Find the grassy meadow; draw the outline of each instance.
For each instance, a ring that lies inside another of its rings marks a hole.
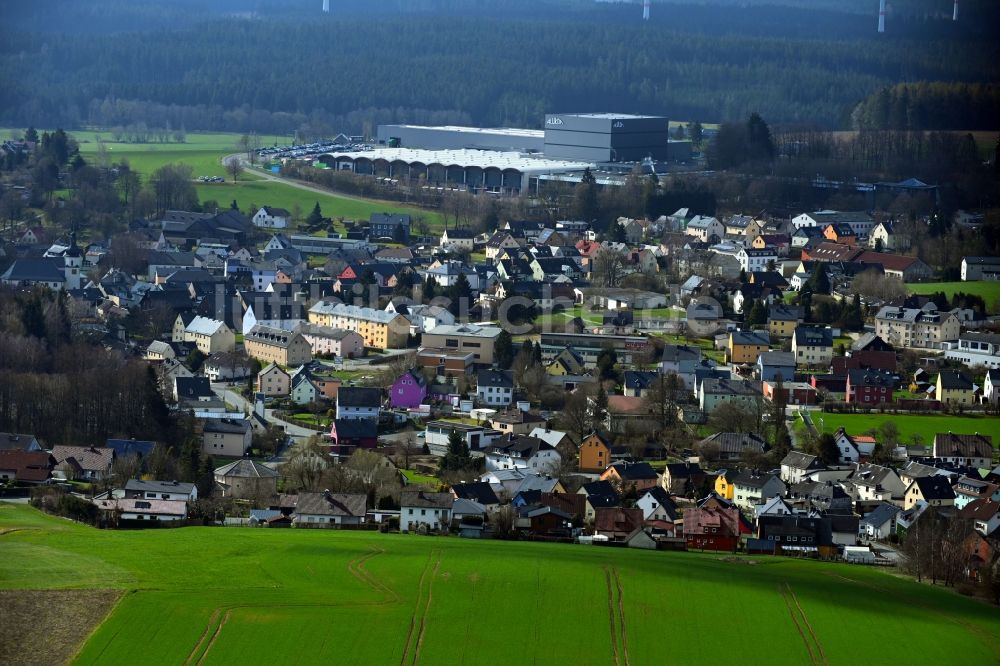
[[[401,205],[395,202],[361,199],[333,194],[309,192],[280,181],[269,181],[249,170],[239,176],[238,182],[233,183],[222,163],[224,156],[238,152],[237,143],[241,135],[235,133],[187,133],[185,143],[155,143],[137,144],[112,141],[111,133],[106,131],[84,130],[69,132],[80,144],[80,151],[85,159],[96,159],[101,140],[111,161],[127,160],[134,171],[147,175],[166,164],[181,163],[191,165],[195,179],[204,176],[221,176],[228,180],[224,183],[195,183],[200,202],[213,200],[225,208],[234,198],[242,210],[265,205],[284,208],[291,211],[298,205],[306,217],[317,201],[326,217],[367,220],[373,212],[408,213],[415,218],[423,217],[433,230],[439,231],[445,227],[441,215],[435,212]],[[289,137],[260,136],[262,146],[288,143]],[[0,137],[22,130],[0,129]]]
[[[992,607],[876,569],[788,559],[728,557],[717,554],[651,552],[597,547],[299,529],[193,528],[134,531],[101,531],[37,513],[29,507],[0,504],[0,590],[105,589],[125,591],[118,604],[74,656],[77,664],[134,664],[139,650],[143,664],[314,663],[417,663],[516,664],[569,661],[580,664],[724,663],[757,664],[855,663],[862,654],[864,663],[996,663],[1000,656],[1000,614]]]
[[[863,434],[887,421],[892,421],[898,427],[901,441],[908,442],[915,433],[921,435],[925,444],[931,446],[935,433],[945,433],[949,432],[971,434],[976,432],[993,435],[995,445],[1000,445],[1000,417],[970,416],[903,414],[843,414],[820,412],[811,412],[814,425],[819,429],[833,434],[841,425],[851,434]]]
[[[997,314],[1000,310],[1000,281],[955,281],[953,282],[943,282],[907,283],[907,289],[914,294],[929,294],[937,292],[944,292],[949,299],[959,292],[983,297],[989,314]]]

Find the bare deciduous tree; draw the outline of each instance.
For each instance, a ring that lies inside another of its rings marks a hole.
[[[225,164],[226,171],[231,175],[234,183],[238,180],[238,176],[243,172],[244,168],[242,162],[238,156],[233,155],[226,159]]]

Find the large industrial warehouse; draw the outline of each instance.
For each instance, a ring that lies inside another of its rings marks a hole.
[[[402,148],[378,148],[371,150],[356,152],[330,153],[318,156],[318,160],[337,170],[349,170],[355,173],[413,181],[423,180],[428,186],[449,187],[463,187],[475,192],[486,191],[504,194],[517,194],[532,188],[532,180],[544,175],[580,172],[595,165],[589,162],[543,159],[518,153],[481,150],[433,150]]]
[[[541,153],[544,147],[544,131],[538,130],[507,128],[481,128],[454,126],[422,126],[401,124],[403,125],[379,125],[377,129],[378,144],[394,147],[432,149],[430,150],[454,150],[469,149],[514,152]]]
[[[591,161],[596,162],[639,162],[645,159],[668,160],[669,124],[667,117],[601,113],[584,113],[580,114],[546,114],[544,137],[544,153],[547,158]]]

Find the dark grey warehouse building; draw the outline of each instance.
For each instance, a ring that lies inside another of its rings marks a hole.
[[[639,162],[647,158],[655,160],[666,160],[671,158],[668,152],[669,126],[667,117],[605,113],[580,113],[576,114],[547,114],[545,119],[544,140],[544,154],[547,159],[552,159],[597,162]]]

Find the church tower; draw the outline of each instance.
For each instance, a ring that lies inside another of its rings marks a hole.
[[[70,242],[70,246],[66,251],[64,255],[64,264],[65,288],[71,290],[81,289],[82,273],[83,253],[76,244],[76,235],[75,231],[71,233]]]

